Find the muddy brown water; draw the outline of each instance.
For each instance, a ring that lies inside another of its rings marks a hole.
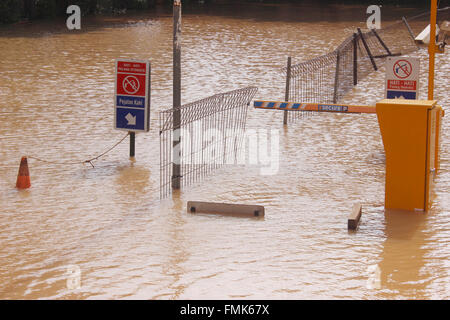
[[[172,23],[170,10],[160,9],[158,13],[83,19],[81,32],[68,32],[63,22],[38,22],[0,28],[0,299],[234,299],[342,299],[450,299],[449,116],[443,118],[441,171],[436,180],[434,204],[427,214],[384,213],[384,153],[376,115],[323,114],[298,121],[283,128],[281,113],[249,109],[247,128],[279,131],[279,168],[274,175],[261,175],[262,165],[226,166],[203,181],[163,200],[159,199],[159,160],[158,111],[170,108],[172,79]],[[182,63],[182,102],[186,103],[217,93],[252,85],[260,88],[255,98],[280,100],[284,97],[284,78],[280,71],[290,54],[296,62],[333,50],[355,27],[365,27],[365,7],[316,7],[251,5],[239,7],[221,6],[187,8],[183,14]],[[32,155],[52,162],[85,160],[101,153],[123,137],[124,133],[113,129],[114,58],[150,59],[152,64],[152,101],[150,133],[136,135],[136,161],[128,159],[128,141],[91,165],[51,164],[29,159],[32,187],[20,192],[14,188],[21,155]],[[266,207],[265,219],[243,219],[232,217],[187,214],[186,202],[190,200],[258,204]],[[347,95],[345,102],[373,104],[384,95],[384,70],[383,66]],[[446,110],[450,103],[449,52],[437,56],[435,97]],[[347,232],[347,217],[355,201],[363,204],[362,222],[356,234]],[[422,59],[420,98],[426,98],[428,62],[426,49],[411,54]],[[382,10],[382,19],[393,20],[416,10],[396,8]],[[81,279],[74,287],[69,284],[74,275]]]

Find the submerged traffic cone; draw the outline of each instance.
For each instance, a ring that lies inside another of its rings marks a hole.
[[[16,184],[16,188],[23,189],[30,188],[31,184],[30,179],[28,165],[27,161],[27,157],[23,157],[22,156],[19,170]]]

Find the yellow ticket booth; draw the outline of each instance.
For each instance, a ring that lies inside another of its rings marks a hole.
[[[441,118],[444,114],[442,109],[435,100],[384,99],[376,104],[376,110],[386,156],[385,208],[413,211],[428,211],[431,205],[431,196],[433,185],[433,179],[439,167],[439,146]]]

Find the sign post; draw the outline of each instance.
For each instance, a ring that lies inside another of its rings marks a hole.
[[[388,57],[386,63],[385,97],[385,98],[390,99],[402,98],[405,99],[418,99],[419,89],[420,61],[418,58],[400,57]]]
[[[145,61],[118,59],[115,66],[116,73],[115,82],[115,89],[114,108],[115,106],[114,123],[115,129],[128,131],[130,135],[130,157],[134,157],[135,153],[135,132],[149,132],[150,98],[150,75],[151,67],[149,61]]]
[[[433,100],[434,96],[434,75],[435,63],[436,41],[436,31],[437,9],[437,0],[431,0],[430,24],[430,38],[428,50],[429,54],[429,67],[428,90],[428,100]]]

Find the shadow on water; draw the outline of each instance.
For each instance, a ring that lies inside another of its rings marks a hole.
[[[418,296],[422,297],[426,295],[426,288],[430,281],[430,275],[424,275],[424,267],[426,263],[426,257],[428,250],[426,245],[428,236],[426,232],[427,219],[430,217],[426,214],[413,212],[385,211],[385,233],[386,237],[378,266],[381,272],[381,288],[380,296],[388,289],[389,294],[395,293],[399,299]]]
[[[184,265],[189,259],[191,255],[187,241],[187,234],[185,226],[186,222],[182,215],[184,203],[182,199],[182,195],[179,190],[175,190],[172,194],[172,211],[174,214],[169,215],[168,218],[165,230],[170,236],[167,240],[167,247],[166,255],[167,262],[162,269],[162,273],[170,279],[169,284],[170,294],[168,291],[153,297],[153,299],[178,299],[184,293],[186,286],[183,282],[183,276],[186,272]]]
[[[115,182],[116,187],[117,185],[117,192],[131,196],[139,196],[144,194],[146,188],[149,188],[150,176],[150,171],[147,167],[131,164],[131,166],[126,166],[118,168],[119,173],[116,177]]]
[[[66,24],[66,17],[58,17],[53,19],[49,19],[32,21],[26,21],[8,25],[0,25],[0,37],[13,38],[19,37],[38,38],[62,34],[63,35],[77,35],[114,28],[137,27],[141,27],[143,23],[144,25],[152,24],[152,19],[160,19],[165,17],[172,18],[172,14],[171,10],[160,10],[136,12],[120,15],[113,16],[105,15],[91,16],[81,17],[81,30],[68,30]]]
[[[369,15],[366,14],[367,5],[342,5],[332,4],[324,5],[320,3],[254,3],[212,4],[201,6],[190,6],[184,9],[184,14],[202,14],[241,19],[254,19],[260,21],[273,21],[317,23],[322,21],[327,22],[335,22],[344,21],[354,22],[355,20],[366,21]],[[391,21],[400,19],[403,15],[410,15],[410,16],[424,12],[425,8],[404,7],[400,8],[395,6],[383,6],[382,13],[382,19],[385,21]]]

